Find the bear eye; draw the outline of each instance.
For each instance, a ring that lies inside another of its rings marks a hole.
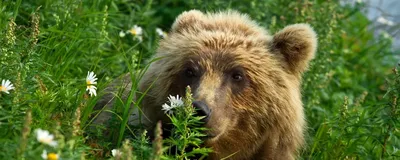
[[[240,73],[236,73],[232,74],[232,79],[237,82],[239,82],[243,80],[243,75]]]
[[[184,71],[184,75],[187,77],[191,78],[196,76],[195,73],[194,69],[192,68],[188,68]]]

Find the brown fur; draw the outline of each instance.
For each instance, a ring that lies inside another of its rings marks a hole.
[[[143,103],[144,111],[151,122],[155,122],[159,119],[166,119],[161,110],[161,105],[169,94],[178,94],[183,95],[185,84],[180,84],[178,76],[188,61],[202,67],[203,73],[198,83],[194,84],[194,99],[205,101],[213,111],[207,127],[211,128],[211,132],[215,137],[206,141],[206,145],[212,147],[214,152],[209,159],[219,159],[231,155],[230,159],[295,159],[296,151],[303,143],[303,131],[305,124],[300,92],[301,73],[305,71],[309,62],[314,56],[316,48],[316,34],[307,24],[299,24],[288,26],[272,37],[264,30],[246,16],[235,12],[225,12],[204,14],[199,11],[193,10],[181,14],[176,20],[168,37],[160,42],[160,46],[155,57],[165,57],[151,65],[141,84],[142,90],[149,87],[152,82],[158,77],[149,93],[152,97],[147,97]],[[240,67],[245,71],[245,84],[228,85],[224,76],[231,68]],[[234,89],[235,85],[239,85],[239,89]]]
[[[150,130],[158,120],[168,121],[161,108],[168,95],[184,95],[184,88],[189,84],[193,90],[193,97],[197,100],[205,102],[212,111],[210,119],[206,126],[210,128],[209,134],[215,136],[204,143],[214,150],[208,159],[220,159],[228,156],[232,159],[295,159],[297,151],[304,141],[303,134],[305,123],[300,91],[301,75],[306,69],[310,60],[314,57],[317,43],[316,35],[310,26],[305,24],[296,24],[287,27],[273,36],[269,35],[266,30],[260,27],[245,15],[232,11],[205,14],[199,11],[193,10],[181,14],[176,20],[168,36],[161,41],[155,57],[162,57],[161,59],[151,64],[140,83],[140,90],[144,91],[151,86],[142,104],[142,109],[145,116],[144,123]],[[198,79],[189,80],[183,76],[184,69],[190,67],[198,71]],[[242,81],[233,81],[231,76],[238,73],[243,75]]]

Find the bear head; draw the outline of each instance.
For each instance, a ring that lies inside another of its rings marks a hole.
[[[206,115],[209,119],[205,125],[210,129],[205,144],[215,150],[210,159],[221,158],[232,155],[234,159],[249,158],[260,152],[274,152],[279,149],[283,152],[289,152],[290,156],[303,143],[303,130],[305,125],[300,92],[301,74],[307,69],[309,61],[313,58],[316,51],[317,43],[316,34],[308,24],[295,24],[286,27],[272,36],[265,30],[247,16],[234,11],[229,11],[214,13],[205,13],[195,10],[191,10],[178,16],[166,38],[161,40],[155,58],[161,58],[151,64],[141,82],[140,86],[143,91],[149,89],[143,101],[142,109],[150,126],[160,120],[169,122],[161,108],[162,104],[166,103],[168,95],[177,95],[184,96],[186,86],[191,86],[194,99],[198,106],[207,108]]]

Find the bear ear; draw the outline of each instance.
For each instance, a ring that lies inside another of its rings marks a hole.
[[[194,29],[196,25],[200,25],[202,24],[205,17],[205,16],[201,11],[195,10],[189,10],[191,11],[186,11],[180,14],[176,19],[172,26],[171,32],[180,32],[183,30],[187,30]]]
[[[307,24],[295,24],[286,27],[277,33],[273,36],[272,45],[272,50],[279,53],[276,54],[281,54],[283,59],[287,65],[285,65],[293,74],[300,75],[307,69],[309,61],[314,58],[317,46],[317,36],[313,29]]]

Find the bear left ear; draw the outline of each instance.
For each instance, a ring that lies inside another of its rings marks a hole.
[[[313,29],[307,24],[295,24],[286,27],[277,33],[273,36],[272,45],[272,50],[279,54],[283,55],[283,59],[286,63],[288,68],[293,74],[300,75],[307,69],[309,61],[314,58],[317,46],[317,36]]]
[[[186,11],[180,14],[176,19],[172,26],[171,31],[176,32],[181,32],[184,30],[193,30],[197,28],[195,27],[199,28],[203,22],[205,17],[205,16],[201,11],[195,10],[189,10],[191,11]]]

